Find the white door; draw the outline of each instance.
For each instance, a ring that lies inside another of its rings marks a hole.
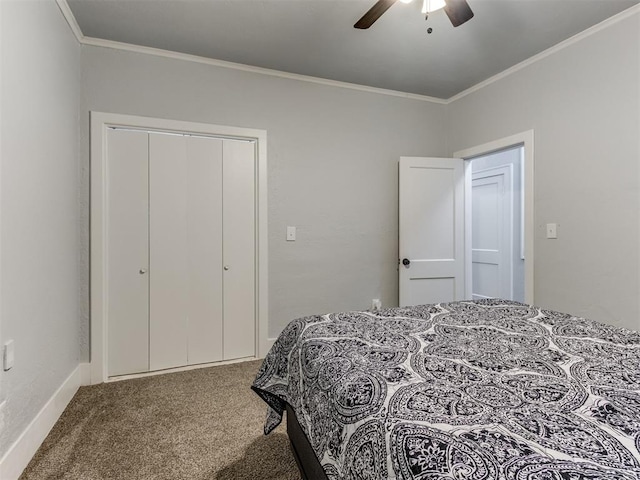
[[[108,237],[108,305],[107,320],[108,342],[108,376],[114,376],[254,356],[256,328],[255,287],[255,215],[255,143],[246,141],[109,129],[108,135],[107,173]]]
[[[106,208],[108,229],[107,244],[107,263],[106,280],[109,293],[105,304],[108,316],[107,329],[107,360],[109,376],[149,371],[149,357],[148,340],[149,336],[148,227],[148,137],[147,132],[108,129],[107,134],[108,166],[106,170]]]
[[[510,165],[474,172],[472,178],[472,299],[493,298],[513,299],[512,279],[513,220],[512,169]]]
[[[465,297],[464,230],[464,164],[462,159],[401,157],[399,167],[399,251],[400,255],[399,276],[400,305],[404,306],[461,300]]]
[[[223,269],[224,281],[224,322],[223,341],[224,359],[233,359],[253,356],[255,352],[255,260],[255,143],[243,141],[224,140],[223,187],[223,225],[224,265]]]
[[[222,269],[222,140],[213,138],[191,137],[150,133],[149,138],[149,162],[150,208],[149,212],[150,310],[150,335],[149,339],[150,371],[180,366],[223,360]]]

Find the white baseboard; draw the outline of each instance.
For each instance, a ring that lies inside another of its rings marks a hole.
[[[79,388],[87,378],[86,372],[90,371],[89,364],[80,364],[68,377],[51,397],[6,453],[0,460],[0,480],[17,480],[69,403]]]

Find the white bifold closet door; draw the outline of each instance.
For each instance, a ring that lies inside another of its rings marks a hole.
[[[234,140],[118,130],[110,130],[109,135],[109,231],[117,242],[109,246],[109,306],[127,312],[116,317],[109,312],[109,376],[254,356],[255,350],[255,156],[253,143]],[[111,285],[121,284],[125,294],[112,295]],[[131,176],[131,160],[135,157],[135,170]],[[133,291],[128,284],[139,286]]]
[[[223,346],[225,359],[241,358],[255,355],[255,189],[255,147],[253,143],[225,140],[223,144],[223,257],[224,289],[223,312]]]
[[[149,341],[150,370],[158,370],[187,364],[211,362],[223,359],[222,240],[220,233],[222,222],[222,140],[157,134],[149,134],[149,201],[150,323]]]
[[[107,289],[107,336],[108,374],[112,376],[149,370],[149,286],[147,273],[149,252],[148,243],[148,135],[143,132],[120,130],[108,130],[107,197]]]

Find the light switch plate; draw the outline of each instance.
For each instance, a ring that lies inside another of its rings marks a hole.
[[[553,223],[548,223],[546,226],[547,233],[546,235],[547,239],[557,239],[557,224]]]
[[[286,235],[286,240],[289,241],[295,241],[296,239],[296,227],[294,226],[287,226]]]

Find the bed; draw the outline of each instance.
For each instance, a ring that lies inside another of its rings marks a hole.
[[[251,388],[267,403],[265,435],[274,429],[287,411],[288,434],[303,477],[312,480],[391,479],[546,480],[623,480],[640,479],[640,333],[520,303],[493,299],[398,308],[379,311],[342,312],[296,319],[285,328],[266,357]]]

